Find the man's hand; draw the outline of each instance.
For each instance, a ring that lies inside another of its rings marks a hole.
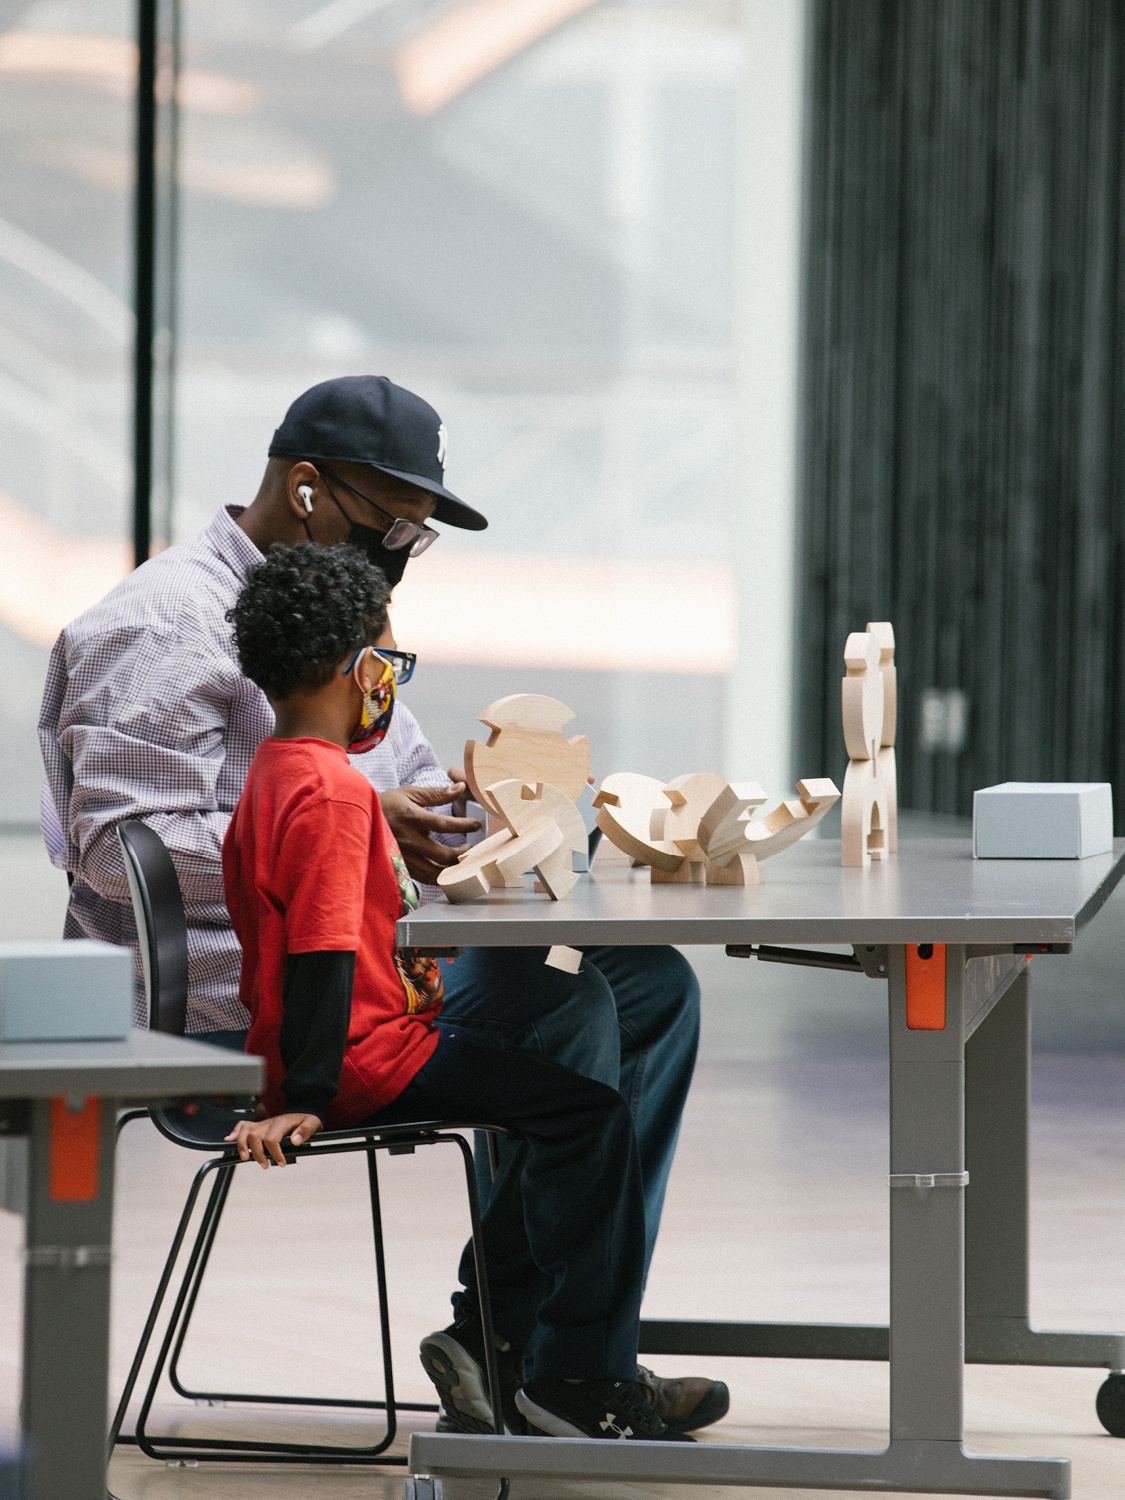
[[[288,1135],[295,1147],[310,1140],[323,1126],[320,1117],[307,1113],[287,1113],[257,1121],[240,1120],[225,1140],[236,1144],[241,1161],[248,1161],[251,1156],[266,1170],[271,1166],[271,1160],[279,1166],[286,1165],[281,1142]]]
[[[464,844],[454,847],[435,842],[434,834],[465,835],[480,829],[478,820],[440,814],[430,809],[452,803],[465,794],[464,782],[457,782],[447,787],[404,786],[380,794],[380,800],[389,825],[397,841],[408,870],[414,879],[429,884],[434,884],[441,869],[455,864]]]
[[[460,785],[462,789],[460,795],[454,798],[451,809],[453,816],[461,818],[466,817],[468,800],[467,787],[467,777],[463,767],[451,767],[446,770],[451,784]]]

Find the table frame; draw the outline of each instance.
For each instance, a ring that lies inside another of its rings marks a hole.
[[[414,1433],[410,1445],[411,1471],[426,1475],[534,1477],[1032,1496],[1063,1500],[1070,1495],[1069,1459],[970,1454],[964,1447],[963,1378],[965,1362],[1087,1366],[1120,1369],[1125,1361],[1125,1334],[1039,1332],[1030,1328],[1028,1300],[1028,1111],[1030,1099],[1029,961],[1008,942],[946,944],[945,1029],[911,1029],[907,1024],[907,944],[865,944],[854,949],[865,973],[888,984],[890,1069],[890,1326],[643,1321],[640,1352],[890,1361],[890,1442],[880,1450],[701,1443],[697,1445]],[[1094,914],[1122,875],[1122,850],[1117,846],[1111,867],[1067,927],[1055,921],[1042,939],[1064,946]],[[410,941],[442,940],[495,940],[491,923],[476,929],[457,912],[458,923],[411,921]],[[531,919],[536,941],[565,942],[565,918],[555,936],[544,921]],[[747,937],[716,924],[714,942]],[[586,941],[614,942],[609,932]],[[630,941],[644,942],[643,923]]]

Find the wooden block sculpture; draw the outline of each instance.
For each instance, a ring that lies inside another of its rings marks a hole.
[[[615,773],[604,780],[594,801],[602,834],[638,863],[651,865],[653,882],[750,885],[759,883],[758,862],[782,851],[811,830],[841,797],[829,778],[798,782],[799,799],[784,802],[766,818],[754,821],[752,815],[768,798],[757,783],[733,783],[709,772],[681,776],[666,784],[632,773]]]
[[[524,874],[534,869],[541,889],[556,900],[568,894],[578,879],[572,869],[572,853],[586,850],[586,835],[582,817],[574,803],[553,786],[510,779],[496,784],[477,797],[502,826],[462,855],[457,864],[439,872],[438,883],[449,901],[456,904],[475,900],[492,888],[522,886]]]
[[[893,626],[887,622],[869,623],[865,631],[849,634],[844,651],[846,674],[842,680],[842,723],[849,763],[845,774],[841,812],[842,865],[860,868],[897,850],[897,787],[894,743],[897,717],[897,688]]]
[[[437,883],[452,903],[474,901],[493,887],[521,887],[525,873],[534,869],[538,888],[556,900],[567,895],[579,879],[573,870],[573,855],[587,852],[587,834],[576,800],[586,786],[591,758],[586,736],[566,737],[562,728],[575,714],[558,700],[539,695],[517,694],[500,699],[481,712],[480,719],[492,732],[486,744],[470,739],[465,746],[465,774],[474,799],[489,812],[489,837],[464,852],[457,865],[441,872]]]
[[[586,786],[590,765],[590,747],[586,736],[566,737],[562,727],[574,718],[574,713],[559,701],[542,695],[518,694],[499,699],[477,716],[492,732],[486,744],[470,739],[465,746],[465,773],[474,799],[486,807],[487,799],[481,794],[499,781],[511,779],[554,786],[575,803]]]

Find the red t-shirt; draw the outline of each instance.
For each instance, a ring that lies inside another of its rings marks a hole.
[[[263,1099],[270,1114],[285,1112],[285,1100],[278,1087],[285,1074],[279,1046],[287,959],[289,954],[354,950],[356,957],[350,1023],[338,1094],[330,1107],[328,1125],[344,1126],[359,1122],[394,1100],[434,1052],[439,1038],[433,1023],[438,1007],[411,1014],[394,958],[395,927],[403,901],[390,856],[391,839],[376,792],[340,747],[318,738],[269,738],[258,747],[223,843],[226,902],[243,951],[239,996],[252,1015],[246,1051],[266,1059],[267,1081]]]

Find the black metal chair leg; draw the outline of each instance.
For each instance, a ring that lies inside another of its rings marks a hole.
[[[194,1278],[185,1303],[177,1334],[168,1363],[168,1373],[169,1381],[176,1393],[189,1400],[208,1398],[185,1388],[179,1379],[178,1364],[192,1318],[228,1196],[234,1180],[234,1172],[223,1173],[223,1190],[217,1197],[202,1243]]]
[[[127,1380],[110,1428],[108,1450],[111,1455],[116,1443],[168,1288],[205,1177],[213,1168],[215,1162],[209,1161],[203,1165],[195,1175],[170,1248]]]
[[[472,1148],[462,1136],[449,1136],[460,1147],[465,1173],[470,1216],[475,1278],[484,1344],[486,1369],[495,1430],[502,1437],[505,1431],[493,1326],[491,1304],[484,1254],[483,1235]]]
[[[386,1405],[387,1430],[383,1447],[389,1446],[397,1432],[397,1416],[395,1396],[389,1306],[376,1150],[370,1149],[366,1154],[376,1265],[376,1279],[379,1308],[380,1331],[384,1376],[384,1397]]]
[[[135,1425],[134,1434],[137,1444],[150,1458],[164,1457],[152,1448],[145,1432],[145,1427],[180,1321],[205,1239],[209,1231],[215,1207],[221,1195],[224,1200],[229,1187],[228,1180],[235,1166],[219,1157],[207,1163],[207,1168],[217,1170],[216,1183],[188,1259],[187,1265],[158,1354],[156,1364]]]

